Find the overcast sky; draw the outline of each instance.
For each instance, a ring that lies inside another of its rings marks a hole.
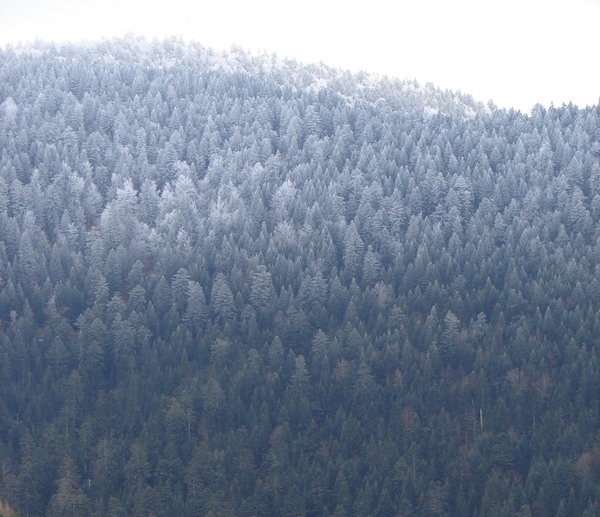
[[[278,56],[295,58],[304,62],[318,62],[355,71],[363,70],[434,83],[438,86],[473,94],[476,99],[486,102],[491,99],[500,107],[514,107],[528,113],[536,103],[561,105],[572,101],[581,106],[596,104],[600,97],[600,0],[302,0],[245,0],[165,0],[161,1],[105,0],[101,1],[61,0],[0,0],[0,45],[35,40],[74,41],[124,35],[128,32],[148,37],[181,36],[218,49],[227,49],[236,44],[253,51],[277,52]]]

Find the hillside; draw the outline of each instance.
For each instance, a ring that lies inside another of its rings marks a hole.
[[[600,160],[600,107],[535,107],[530,114],[501,110],[435,87],[246,53],[238,48],[224,54],[174,40],[159,42],[116,40],[86,45],[37,45],[0,50],[0,500],[21,515],[139,516],[395,515],[596,515],[600,513]]]

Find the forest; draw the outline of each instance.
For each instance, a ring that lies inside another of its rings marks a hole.
[[[533,106],[530,113],[503,109],[427,84],[309,65],[271,55],[253,55],[237,47],[223,53],[179,40],[118,39],[86,44],[37,43],[0,48],[0,516],[377,516],[600,516],[600,106]]]

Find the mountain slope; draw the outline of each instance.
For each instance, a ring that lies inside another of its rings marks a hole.
[[[597,512],[600,468],[598,338],[600,334],[598,247],[600,211],[600,166],[597,158],[598,108],[537,108],[529,115],[487,108],[468,97],[417,85],[233,51],[224,55],[173,40],[159,43],[111,41],[94,45],[5,49],[0,53],[0,352],[0,498],[23,515],[397,515],[588,514]]]

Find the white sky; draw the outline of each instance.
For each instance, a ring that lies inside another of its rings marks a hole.
[[[484,102],[491,98],[500,107],[514,107],[528,113],[536,103],[561,105],[570,101],[582,106],[599,103],[600,94],[600,0],[278,0],[164,0],[160,2],[153,0],[0,0],[0,45],[35,40],[74,41],[124,35],[128,32],[149,37],[180,36],[217,49],[228,49],[234,44],[253,51],[277,52],[278,56],[295,58],[304,62],[318,62],[355,71],[364,70],[405,78],[415,78],[422,83],[430,81],[438,86],[473,94],[475,98]]]

